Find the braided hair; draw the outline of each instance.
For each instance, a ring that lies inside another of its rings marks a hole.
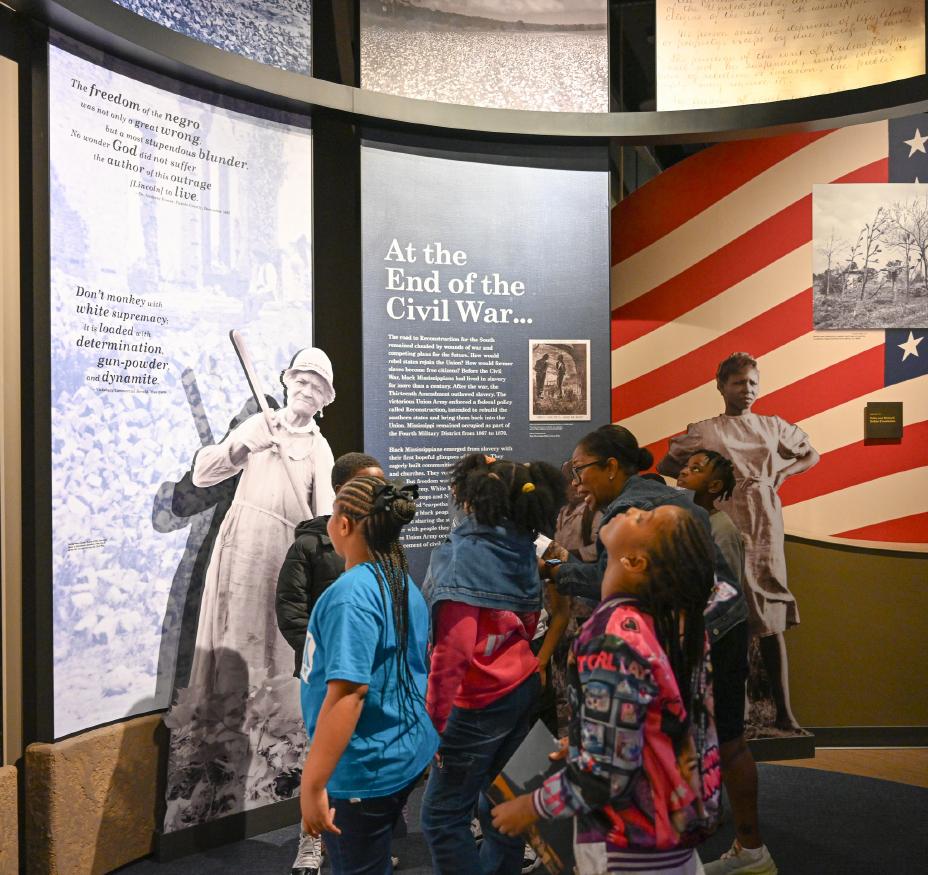
[[[467,509],[481,525],[499,526],[506,520],[523,533],[552,532],[558,512],[566,500],[566,483],[560,471],[546,462],[519,463],[471,453],[459,460],[451,470],[449,480],[456,505]]]
[[[658,638],[669,660],[689,716],[702,704],[694,700],[704,649],[705,624],[703,614],[714,584],[714,547],[708,532],[689,511],[682,510],[672,518],[671,530],[663,530],[658,538],[649,545],[650,574],[648,587],[643,595],[644,607],[653,617]]]
[[[335,501],[337,511],[359,524],[373,561],[371,565],[386,609],[388,603],[394,626],[397,650],[396,671],[401,706],[404,710],[411,704],[421,703],[422,697],[416,686],[407,658],[409,622],[409,585],[408,564],[405,552],[398,539],[402,528],[412,520],[416,513],[417,486],[406,486],[399,488],[379,477],[364,476],[351,479],[340,488]]]
[[[732,496],[736,484],[736,480],[732,461],[716,451],[700,448],[695,450],[690,454],[690,458],[696,455],[704,455],[711,470],[712,478],[722,481],[722,488],[718,497],[722,500],[726,500]]]

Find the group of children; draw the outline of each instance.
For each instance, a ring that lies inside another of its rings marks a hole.
[[[570,486],[591,512],[602,512],[596,560],[582,562],[553,541],[537,559],[536,536],[554,531],[568,485],[558,470],[542,462],[521,463],[472,453],[450,471],[449,487],[462,518],[433,554],[421,590],[409,575],[399,533],[415,514],[416,488],[387,482],[375,459],[356,453],[340,458],[333,469],[334,509],[330,518],[303,526],[282,570],[278,593],[278,620],[290,644],[299,650],[303,713],[311,743],[303,771],[300,797],[306,841],[322,836],[333,873],[390,875],[392,839],[408,796],[427,771],[421,823],[437,875],[514,875],[522,870],[525,833],[538,818],[574,818],[576,870],[591,875],[619,872],[697,873],[703,871],[694,848],[716,824],[722,771],[734,766],[732,742],[743,741],[743,641],[745,606],[736,582],[744,559],[713,501],[732,489],[731,465],[716,453],[697,449],[681,474],[682,491],[638,475],[654,461],[625,428],[605,425],[579,442],[570,462]],[[561,768],[533,794],[492,807],[484,792],[526,736],[537,713],[542,683],[538,666],[549,667],[563,622],[536,658],[533,642],[545,593],[563,609],[572,595],[598,606],[568,649],[566,671],[570,719]],[[776,873],[768,854],[756,868],[737,870]],[[483,837],[478,847],[471,824],[476,812]],[[731,641],[732,654],[717,653],[719,639]]]

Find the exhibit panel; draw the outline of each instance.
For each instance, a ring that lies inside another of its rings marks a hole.
[[[809,706],[809,677],[825,678],[832,665],[809,651],[808,641],[823,642],[821,581],[810,582],[805,567],[788,567],[785,534],[838,544],[928,552],[928,358],[918,353],[926,325],[925,198],[914,180],[928,171],[920,130],[928,117],[920,116],[831,131],[716,145],[674,166],[621,202],[614,210],[612,352],[613,416],[653,452],[659,471],[688,486],[692,470],[715,469],[713,451],[732,461],[731,492],[713,504],[731,518],[743,547],[743,583],[753,639],[746,734],[779,757],[810,755],[812,741],[800,727],[829,709]],[[787,641],[801,644],[788,671]],[[798,682],[799,695],[790,697],[790,676]]]
[[[430,550],[443,541],[452,522],[447,469],[466,452],[479,452],[524,461],[539,459],[558,466],[569,457],[577,439],[608,418],[608,173],[598,169],[560,169],[552,165],[519,166],[518,160],[494,163],[481,153],[449,155],[433,150],[410,150],[368,140],[362,147],[362,234],[363,240],[365,449],[380,459],[390,475],[419,483],[420,499],[416,520],[403,532],[415,579],[421,583]],[[595,159],[602,168],[605,154]]]
[[[54,735],[59,737],[117,719],[169,706],[174,687],[185,685],[194,657],[198,618],[211,546],[235,488],[235,479],[207,482],[190,470],[198,449],[219,442],[235,417],[241,419],[258,409],[228,334],[236,328],[246,336],[260,381],[277,406],[284,400],[279,376],[299,348],[312,344],[311,137],[308,121],[235,104],[120,65],[62,40],[49,48],[50,131],[52,530],[54,630]]]
[[[426,100],[485,107],[570,112],[607,112],[609,108],[609,55],[607,0],[549,0],[543,3],[524,0],[360,0],[361,86],[372,91]]]
[[[657,108],[664,111],[754,104],[828,94],[920,76],[926,72],[925,3],[896,3],[889,0],[843,0],[839,3],[796,0],[771,0],[762,4],[744,4],[731,0],[698,0],[681,4],[678,0],[656,0],[656,26]]]
[[[288,0],[285,4],[270,0],[248,0],[242,3],[235,0],[173,0],[169,2],[145,0],[113,0],[119,5],[154,22],[208,44],[281,69],[310,75],[312,70],[312,0]]]
[[[924,251],[921,217],[926,200],[911,183],[928,176],[922,129],[928,130],[928,115],[830,131],[717,145],[675,166],[619,204],[614,211],[613,284],[613,418],[628,427],[661,459],[674,435],[723,411],[715,377],[717,364],[734,351],[744,351],[756,358],[761,382],[753,413],[778,417],[801,428],[822,458],[814,468],[784,483],[780,492],[786,534],[872,546],[928,550],[928,459],[925,454],[928,419],[928,356],[924,354],[926,269],[913,233]],[[872,441],[864,431],[865,407],[881,402],[901,402],[901,437]],[[858,316],[853,325],[838,321],[832,330],[814,330],[813,297],[828,299],[829,312]],[[840,210],[840,223],[825,223],[823,201]],[[813,190],[823,227],[813,237]],[[886,330],[860,330],[867,315]]]

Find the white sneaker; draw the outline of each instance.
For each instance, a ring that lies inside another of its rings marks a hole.
[[[296,857],[292,865],[292,875],[317,875],[321,869],[323,857],[323,846],[321,838],[312,836],[301,830],[299,843]]]
[[[736,839],[729,851],[725,852],[720,859],[704,866],[706,875],[729,875],[729,873],[742,873],[742,875],[777,875],[777,868],[766,846],[762,846],[758,849],[744,849]]]
[[[539,869],[542,864],[541,860],[531,845],[527,844],[524,847],[522,868],[521,871],[522,875],[526,875]]]

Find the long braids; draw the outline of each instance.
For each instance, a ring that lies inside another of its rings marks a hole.
[[[359,477],[350,480],[342,486],[335,501],[339,511],[361,525],[373,562],[371,563],[385,606],[389,604],[395,632],[397,653],[396,670],[401,707],[405,708],[422,697],[416,686],[407,658],[409,623],[408,563],[405,552],[398,539],[401,529],[413,519],[416,510],[415,499],[417,492],[416,487],[397,488],[379,477]]]
[[[714,549],[708,533],[691,513],[683,513],[676,518],[673,530],[658,538],[649,551],[651,574],[644,601],[646,609],[652,615],[659,640],[670,661],[688,715],[692,715],[698,702],[698,677],[703,660],[705,631],[704,612],[714,584]]]

